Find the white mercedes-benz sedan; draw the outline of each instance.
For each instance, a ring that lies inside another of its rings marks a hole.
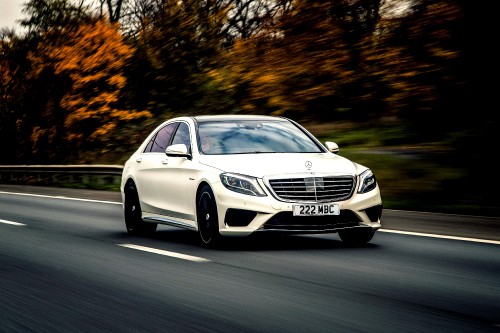
[[[158,223],[189,229],[197,232],[202,245],[209,246],[216,244],[225,236],[248,236],[255,233],[270,232],[298,234],[337,233],[345,243],[362,244],[370,241],[377,229],[381,228],[382,203],[380,190],[374,174],[370,169],[338,155],[338,145],[332,142],[321,143],[309,132],[299,124],[287,118],[266,116],[234,115],[179,117],[166,121],[153,130],[143,143],[125,163],[122,176],[121,191],[127,233],[136,235],[154,232]]]

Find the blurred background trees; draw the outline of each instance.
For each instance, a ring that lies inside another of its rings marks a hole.
[[[406,139],[414,142],[455,140],[457,149],[468,149],[479,137],[476,129],[490,122],[469,116],[466,82],[464,2],[460,0],[338,0],[334,1],[268,0],[29,0],[25,5],[24,31],[18,32],[3,28],[0,34],[0,138],[5,144],[0,164],[83,163],[121,163],[154,124],[174,115],[218,113],[252,113],[282,115],[301,121],[332,122],[353,121],[361,125],[396,124],[403,129]]]

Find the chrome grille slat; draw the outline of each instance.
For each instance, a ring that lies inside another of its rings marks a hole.
[[[350,176],[333,176],[331,177],[319,177],[297,178],[275,179],[269,180],[269,183],[275,195],[280,199],[286,201],[299,201],[314,202],[337,201],[345,200],[351,197],[355,184],[354,177]]]

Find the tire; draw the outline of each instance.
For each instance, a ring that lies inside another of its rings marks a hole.
[[[125,222],[127,230],[130,235],[144,235],[151,234],[155,232],[157,228],[157,223],[147,223],[142,220],[142,213],[139,199],[137,191],[134,184],[128,184],[125,193],[125,199],[124,212]]]
[[[375,233],[371,228],[362,228],[356,229],[348,229],[342,230],[338,232],[339,236],[343,242],[349,245],[362,245],[368,243],[373,237]]]
[[[219,231],[217,208],[213,192],[208,185],[204,185],[197,194],[197,218],[199,238],[202,245],[206,247],[214,247],[220,243],[221,239]]]

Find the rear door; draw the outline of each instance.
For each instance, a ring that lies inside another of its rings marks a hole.
[[[159,195],[159,182],[164,175],[165,166],[164,162],[166,158],[165,149],[170,144],[174,132],[179,124],[177,121],[166,125],[157,131],[143,151],[136,160],[138,173],[136,175],[137,181],[137,185],[141,202],[141,207],[143,211],[157,214],[161,214],[160,209],[163,199]]]

